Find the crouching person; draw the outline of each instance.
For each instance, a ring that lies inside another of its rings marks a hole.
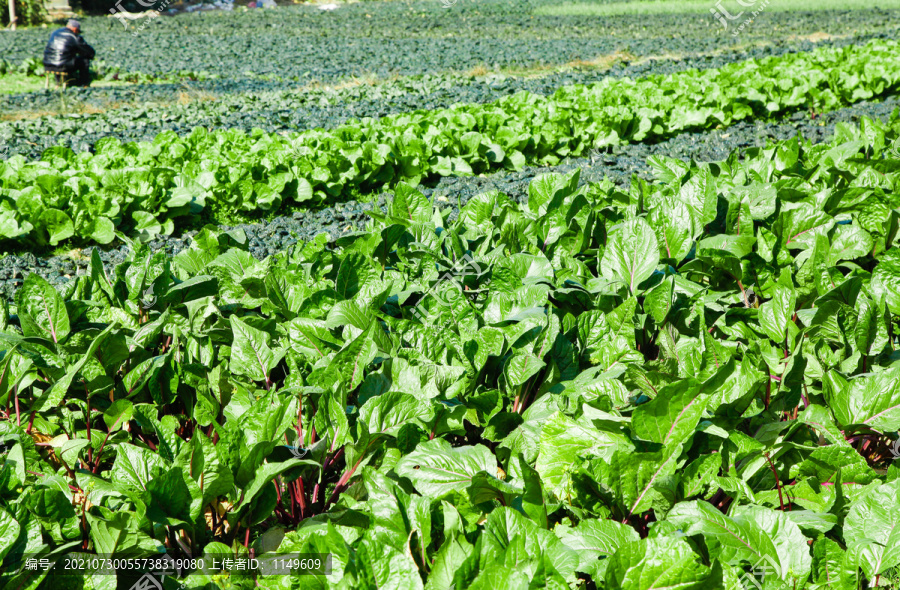
[[[51,35],[44,53],[43,63],[47,71],[55,73],[58,82],[62,80],[69,85],[86,87],[90,85],[91,79],[89,65],[95,54],[94,49],[84,41],[81,35],[81,26],[79,21],[73,19],[68,21],[66,26],[55,31]]]

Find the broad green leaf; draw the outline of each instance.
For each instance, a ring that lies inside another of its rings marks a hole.
[[[477,473],[484,471],[490,474],[497,472],[496,459],[489,449],[481,445],[457,447],[452,447],[445,439],[435,439],[420,444],[415,451],[401,458],[394,468],[398,475],[409,478],[419,493],[435,498],[441,498],[453,492],[464,492],[472,483],[472,479]]]
[[[640,537],[634,529],[626,525],[611,520],[597,519],[582,520],[574,529],[560,525],[553,531],[565,545],[578,553],[580,561],[578,571],[593,575],[600,565],[599,558],[607,558],[616,553],[619,548],[628,543],[640,541]]]
[[[39,221],[46,229],[49,234],[49,240],[51,245],[55,246],[60,242],[73,236],[75,232],[72,220],[66,213],[57,209],[50,208],[45,210],[41,213]]]
[[[861,567],[867,578],[872,580],[881,573],[900,564],[900,501],[900,479],[880,486],[853,502],[845,520],[843,533],[847,543],[848,551],[858,552]]]
[[[768,557],[780,565],[777,549],[772,539],[766,531],[759,528],[754,521],[736,520],[728,517],[706,502],[691,501],[679,503],[668,513],[666,520],[688,535],[701,535],[709,539],[715,549],[715,554],[710,556],[720,558],[723,562],[735,565],[743,561],[751,564],[764,563]]]
[[[21,528],[17,521],[7,512],[0,507],[0,562],[13,546],[20,533]]]
[[[276,476],[280,475],[293,468],[303,465],[310,465],[314,466],[319,465],[314,460],[292,458],[280,463],[264,463],[257,472],[253,479],[243,491],[243,500],[235,507],[235,511],[239,511],[253,501],[266,485],[271,483]]]
[[[635,293],[639,285],[653,273],[659,262],[659,252],[656,236],[644,218],[635,218],[625,222],[612,232],[600,264],[602,275],[609,281],[627,287],[629,293]]]
[[[111,470],[111,480],[117,485],[127,490],[139,492],[146,490],[148,482],[155,477],[155,473],[167,470],[168,466],[167,462],[162,458],[148,449],[129,444],[122,444],[117,447],[117,455]]]
[[[771,295],[771,299],[761,305],[759,311],[760,325],[767,335],[776,343],[781,343],[785,340],[787,328],[796,307],[796,296],[793,290],[776,284],[767,295]]]
[[[61,342],[69,335],[71,327],[68,313],[63,299],[56,290],[46,280],[36,273],[32,273],[27,276],[23,284],[16,294],[16,302],[25,337],[34,336],[48,339],[55,343]]]
[[[372,266],[370,258],[359,253],[355,252],[349,252],[341,261],[338,271],[335,284],[335,290],[341,299],[351,299],[365,287],[375,276],[375,270]]]
[[[68,368],[65,374],[35,400],[32,406],[32,410],[38,412],[56,406],[62,401],[75,378],[89,362],[96,360],[95,355],[110,334],[118,327],[114,323],[94,338],[87,350],[76,363]]]
[[[277,353],[271,349],[268,343],[269,337],[267,333],[252,327],[242,321],[236,316],[231,316],[230,321],[233,334],[233,339],[230,367],[232,371],[246,376],[256,381],[267,381],[271,370],[280,360],[283,352]]]
[[[121,512],[108,511],[104,510],[103,517],[98,517],[91,513],[86,513],[86,518],[90,526],[90,535],[95,549],[99,554],[114,555],[124,557],[143,557],[159,553],[159,542],[140,530],[138,518],[135,513],[125,511]]]
[[[578,422],[558,412],[543,421],[539,445],[539,452],[535,467],[548,491],[560,498],[566,497],[571,485],[571,470],[578,459],[590,457],[611,458],[617,446],[625,443],[624,437],[597,430],[586,420]]]
[[[128,421],[132,419],[133,413],[133,403],[126,399],[121,399],[114,402],[103,414],[103,418],[108,430],[111,432],[121,429]]]
[[[855,564],[851,564],[851,560],[848,553],[835,541],[821,535],[813,544],[813,573],[810,581],[825,588],[837,590],[856,590],[859,586],[859,569]]]
[[[606,573],[606,584],[610,587],[625,590],[655,590],[670,589],[687,590],[700,589],[709,587],[710,570],[706,567],[684,539],[674,538],[649,538],[644,540],[631,541],[619,547],[611,558]]]
[[[637,407],[634,412],[632,418],[635,433],[644,439],[666,445],[682,442],[692,434],[706,406],[708,396],[702,392],[702,385],[692,379],[686,379],[660,389],[656,398]]]
[[[535,356],[527,353],[517,352],[510,357],[504,368],[504,375],[510,387],[517,387],[524,384],[527,381],[545,366],[544,362]]]
[[[884,432],[897,431],[900,427],[900,387],[896,387],[900,380],[900,367],[870,375],[858,376],[849,380],[834,370],[830,372],[824,378],[824,394],[829,406],[832,410],[839,425],[845,427],[853,425],[864,425]]]
[[[367,365],[375,358],[378,348],[373,338],[374,330],[381,328],[376,325],[372,324],[336,354],[329,366],[336,371],[347,386],[347,391],[353,391],[362,382]]]
[[[433,410],[420,400],[408,394],[397,392],[389,392],[378,396],[368,399],[359,410],[359,420],[366,424],[370,434],[377,433],[396,436],[402,426],[413,423],[417,421],[427,423],[433,415]]]

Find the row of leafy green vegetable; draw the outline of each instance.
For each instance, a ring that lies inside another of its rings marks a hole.
[[[10,108],[23,111],[10,120],[0,122],[0,143],[9,143],[8,158],[18,151],[28,158],[22,147],[37,137],[56,138],[47,147],[65,144],[66,137],[78,142],[80,138],[112,134],[124,128],[131,132],[158,125],[162,129],[191,129],[195,127],[240,127],[248,131],[255,127],[266,127],[271,131],[292,128],[302,124],[304,112],[312,108],[332,109],[337,106],[366,101],[398,110],[399,106],[437,92],[470,86],[476,81],[487,84],[491,77],[476,77],[459,74],[441,74],[376,81],[366,80],[357,84],[330,86],[305,85],[299,88],[268,90],[242,87],[239,93],[225,84],[166,86],[159,89],[145,87],[130,89],[136,96],[128,97],[118,92],[77,96],[90,106],[97,107],[99,112],[34,116],[32,112],[52,108],[59,99],[55,96],[39,97],[30,96],[27,103],[17,100],[6,103]],[[349,112],[355,112],[355,104],[347,107]],[[334,125],[346,122],[342,118]]]
[[[128,89],[128,94],[116,87],[79,93],[78,99],[98,112],[77,112],[82,103],[73,104],[72,115],[59,108],[59,98],[52,93],[33,93],[26,97],[0,97],[0,108],[6,107],[11,113],[0,125],[0,143],[9,143],[8,157],[18,153],[29,159],[39,159],[44,149],[58,145],[84,152],[104,135],[113,135],[124,141],[146,141],[165,129],[187,134],[193,127],[254,129],[261,128],[269,132],[294,131],[315,128],[329,129],[356,118],[447,107],[457,103],[484,103],[520,90],[547,95],[564,85],[593,83],[605,75],[624,76],[631,72],[646,72],[646,66],[637,63],[621,70],[605,71],[598,66],[572,69],[568,66],[537,78],[512,76],[490,72],[483,75],[453,72],[379,79],[372,77],[351,77],[332,86],[322,86],[305,78],[293,81],[302,83],[288,88],[273,82],[285,83],[264,75],[237,85],[232,81],[175,86],[152,85]],[[741,59],[738,54],[724,54],[713,58],[693,56],[679,61],[663,60],[653,62],[653,71],[685,70],[702,63],[702,69],[717,67]],[[768,55],[782,55],[798,48],[789,45],[766,50]],[[626,52],[620,59],[628,64]],[[35,112],[48,113],[36,117]],[[4,66],[0,61],[0,74]]]
[[[840,124],[832,144],[811,145],[797,138],[712,165],[653,158],[657,183],[635,182],[627,193],[607,182],[578,187],[578,172],[534,179],[525,205],[493,192],[471,199],[452,223],[420,193],[401,184],[388,212],[374,213],[370,229],[328,244],[324,236],[258,262],[248,252],[244,234],[207,228],[175,258],[141,248],[109,276],[94,251],[90,272],[59,293],[39,276],[29,274],[13,309],[0,312],[0,442],[8,449],[0,473],[0,580],[17,588],[37,587],[41,572],[16,572],[24,555],[54,558],[73,549],[128,557],[176,548],[193,556],[274,551],[333,554],[331,575],[262,579],[266,588],[562,588],[587,580],[609,588],[739,588],[749,568],[766,569],[770,588],[855,588],[891,575],[900,562],[900,470],[889,461],[900,420],[898,345],[900,302],[899,200],[894,189],[900,168],[897,149],[900,121],[896,112],[889,126],[865,119],[859,128]],[[185,583],[191,589],[213,583],[213,572],[199,572]],[[113,588],[111,577],[93,576],[93,587]]]
[[[622,142],[652,140],[685,130],[726,125],[749,117],[770,116],[803,108],[824,110],[894,91],[900,78],[897,42],[877,40],[867,44],[737,63],[716,70],[692,71],[637,80],[608,78],[594,85],[564,87],[550,97],[520,93],[489,104],[463,105],[431,112],[422,111],[345,125],[330,131],[313,130],[291,137],[254,131],[196,129],[185,138],[166,131],[152,143],[124,144],[110,137],[95,144],[95,153],[75,154],[67,148],[50,148],[37,163],[14,157],[0,166],[0,240],[15,240],[16,246],[55,244],[70,238],[109,244],[117,230],[142,239],[174,230],[174,220],[202,214],[219,221],[236,215],[279,211],[286,202],[316,205],[355,191],[370,191],[401,181],[414,184],[430,176],[476,174],[499,168],[518,169],[526,164],[555,165],[563,158]]]

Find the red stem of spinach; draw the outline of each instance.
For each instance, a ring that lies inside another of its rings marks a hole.
[[[776,485],[779,497],[779,500],[781,511],[784,511],[784,505],[781,487],[780,479],[768,453],[763,453],[774,476],[776,480]]]

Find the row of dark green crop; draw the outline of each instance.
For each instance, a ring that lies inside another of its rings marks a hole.
[[[774,116],[801,109],[828,110],[895,91],[900,83],[900,44],[878,39],[864,45],[741,62],[715,70],[683,72],[640,79],[607,79],[592,85],[563,87],[550,97],[521,92],[488,104],[472,104],[359,121],[327,131],[314,130],[290,136],[254,131],[196,129],[184,137],[164,131],[151,143],[123,143],[110,138],[97,142],[94,153],[77,154],[60,146],[45,151],[41,161],[28,162],[17,156],[0,165],[0,241],[15,240],[17,247],[53,245],[70,238],[85,242],[109,243],[118,231],[142,239],[173,231],[175,220],[204,212],[226,220],[230,215],[273,212],[297,203],[313,206],[338,199],[354,191],[374,191],[401,181],[415,184],[428,177],[477,174],[496,169],[516,170],[527,164],[556,165],[565,157],[621,143],[658,139],[687,130],[726,126],[743,119]]]

